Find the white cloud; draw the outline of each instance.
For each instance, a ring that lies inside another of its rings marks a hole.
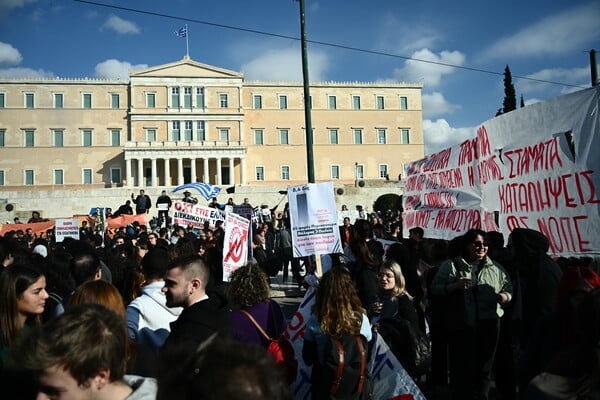
[[[143,64],[133,65],[130,63],[125,61],[121,61],[114,59],[108,59],[96,65],[95,70],[95,74],[97,78],[112,79],[118,78],[125,79],[129,79],[129,72],[132,71],[148,68],[148,64]]]
[[[14,8],[24,7],[28,4],[34,3],[38,0],[1,0],[0,3],[0,13],[10,10]]]
[[[111,29],[120,34],[136,34],[140,33],[140,29],[132,22],[123,19],[119,17],[114,15],[110,15],[105,23],[104,22],[103,28]]]
[[[451,127],[445,119],[438,119],[434,121],[428,119],[424,119],[423,124],[425,151],[426,155],[430,155],[443,149],[460,143],[467,139],[475,137],[477,127],[455,128]]]
[[[465,61],[465,55],[458,51],[443,51],[437,54],[425,48],[415,52],[411,55],[411,59],[406,61],[403,68],[398,68],[394,70],[394,79],[406,82],[423,82],[425,86],[429,88],[438,86],[441,81],[442,76],[455,72],[455,68],[445,65],[439,65],[444,64],[462,66]],[[429,62],[418,61],[423,60]]]
[[[407,24],[405,19],[398,15],[388,14],[381,18],[379,31],[375,37],[375,47],[381,51],[392,53],[402,56],[407,55],[419,49],[428,48],[433,48],[440,40],[440,34],[433,29],[427,26],[426,22]]]
[[[254,58],[249,61],[242,64],[241,69],[244,73],[246,79],[251,80],[292,81],[298,82],[303,80],[302,70],[301,53],[297,48],[283,48],[281,49],[275,49],[259,51],[253,54]],[[309,54],[309,78],[311,82],[321,81],[325,80],[325,74],[329,67],[329,59],[326,54],[318,51],[311,51]]]
[[[31,69],[32,68],[7,68],[3,69],[0,69],[0,77],[5,78],[50,78],[55,77],[53,73],[48,71]]]
[[[5,67],[17,65],[21,62],[23,58],[19,50],[15,48],[11,45],[7,43],[0,42],[0,67]]]
[[[597,2],[591,2],[571,9],[564,12],[547,17],[528,27],[524,28],[513,35],[502,38],[494,43],[482,53],[483,59],[492,60],[498,59],[503,60],[507,58],[552,55],[560,55],[576,51],[581,52],[587,44],[600,38],[600,30],[597,23],[600,19],[600,8]]]
[[[446,114],[450,114],[462,108],[460,105],[450,103],[445,99],[443,94],[439,92],[434,92],[430,94],[422,94],[422,100],[423,118],[431,118],[437,116]]]
[[[589,86],[590,82],[590,71],[589,67],[584,67],[580,68],[564,68],[544,69],[525,76],[525,77],[539,80],[555,82],[561,82],[573,85],[584,86]],[[552,92],[557,93],[559,88],[561,88],[560,93],[568,93],[579,90],[582,88],[566,86],[559,86],[554,84],[525,79],[515,78],[515,86],[519,92],[525,95],[533,93]]]

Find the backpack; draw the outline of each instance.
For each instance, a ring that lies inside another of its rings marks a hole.
[[[281,368],[288,384],[292,384],[296,378],[298,367],[294,349],[288,338],[282,333],[281,335],[274,337],[270,337],[250,313],[245,310],[240,310],[240,312],[248,317],[248,318],[255,326],[261,334],[269,343],[267,347],[267,352],[270,353],[278,367]]]
[[[418,377],[426,373],[429,369],[431,365],[431,343],[429,337],[416,328],[406,319],[394,317],[380,319],[377,323],[377,331],[381,336],[389,347],[392,352],[410,376],[414,378]]]
[[[368,368],[368,343],[363,335],[346,335],[336,339],[328,335],[325,347],[325,356],[323,364],[316,363],[313,373],[313,383],[319,398],[350,399],[372,399],[373,383]]]

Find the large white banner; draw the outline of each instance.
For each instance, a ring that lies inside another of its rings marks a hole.
[[[335,200],[332,181],[322,183],[288,187],[288,195],[294,257],[301,257],[313,255],[336,253],[343,253],[339,232]]]
[[[246,264],[248,257],[248,246],[250,221],[243,217],[233,213],[227,213],[224,227],[225,227],[223,251],[223,281],[228,282],[231,273],[242,266]]]
[[[488,121],[479,126],[476,137],[405,166],[405,192],[403,197],[404,217],[403,221],[404,237],[408,236],[408,229],[419,226],[425,229],[425,237],[451,239],[472,228],[501,231],[506,237],[516,227],[531,228],[544,233],[550,241],[550,253],[559,256],[600,255],[599,171],[600,163],[600,112],[599,107],[600,87],[595,87],[515,110]]]
[[[173,202],[173,223],[177,225],[186,227],[189,226],[200,229],[204,229],[204,222],[208,221],[211,229],[215,227],[216,221],[225,221],[225,213],[219,209],[185,202],[177,200]]]

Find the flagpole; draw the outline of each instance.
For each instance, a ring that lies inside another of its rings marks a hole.
[[[187,24],[185,25],[186,31],[186,55],[188,59],[189,57],[189,40],[188,42],[189,35],[189,31],[187,25]]]

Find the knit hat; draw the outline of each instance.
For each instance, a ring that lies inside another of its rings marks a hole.
[[[45,258],[48,254],[47,248],[43,245],[41,244],[39,244],[35,246],[33,250],[33,253],[38,254]]]

